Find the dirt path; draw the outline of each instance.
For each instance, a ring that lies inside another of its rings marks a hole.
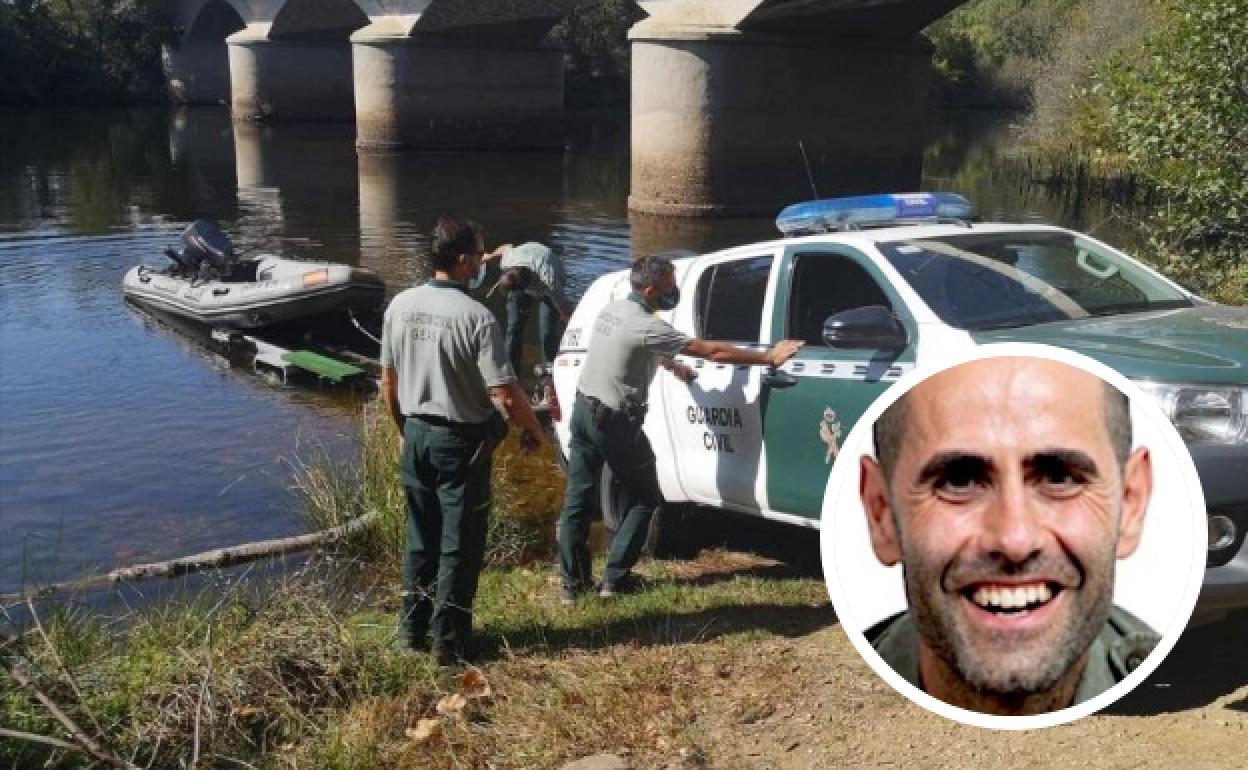
[[[836,622],[830,603],[808,611],[825,614],[826,622],[792,618],[761,639],[728,634],[697,644],[678,645],[665,652],[674,690],[684,689],[682,717],[688,724],[675,740],[626,751],[634,768],[690,768],[971,767],[1048,768],[1207,768],[1214,770],[1248,767],[1248,609],[1186,632],[1157,672],[1107,711],[1059,727],[1026,731],[995,731],[962,725],[931,713],[898,694],[864,662]],[[691,580],[704,570],[739,569],[758,556],[737,553],[727,563],[707,564],[703,557],[682,563]],[[630,654],[616,650],[607,653],[616,666]]]
[[[974,766],[1102,768],[1168,767],[1221,769],[1248,765],[1248,658],[1244,639],[1248,616],[1241,615],[1234,626],[1219,624],[1226,638],[1238,635],[1240,646],[1236,651],[1230,638],[1210,652],[1211,627],[1184,639],[1161,670],[1107,714],[1103,713],[1060,727],[1022,732],[998,732],[960,725],[930,713],[897,694],[864,663],[839,627],[833,626],[796,639],[763,642],[752,649],[721,650],[723,660],[714,661],[717,682],[697,699],[705,766],[721,768],[916,767],[963,767]],[[1200,682],[1168,682],[1200,659],[1211,665],[1238,665],[1237,675],[1225,677],[1226,694],[1214,695]]]
[[[698,747],[675,762],[652,756],[634,759],[638,766],[740,768],[911,767],[1108,768],[1248,768],[1248,610],[1241,610],[1217,622],[1188,630],[1153,676],[1106,711],[1059,727],[1026,731],[995,731],[962,725],[926,711],[894,691],[862,659],[837,624],[830,604],[812,611],[827,613],[828,623],[810,632],[810,627],[751,643],[721,638],[690,653],[698,672],[690,702],[697,726],[690,735]],[[800,536],[748,523],[726,537],[728,548],[758,554],[761,545],[797,573],[818,581],[817,551]],[[693,572],[705,567],[701,557],[685,562]]]

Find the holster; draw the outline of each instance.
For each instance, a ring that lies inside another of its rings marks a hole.
[[[627,404],[619,409],[613,409],[603,404],[599,399],[589,396],[583,396],[584,400],[589,408],[592,422],[599,430],[623,433],[630,439],[634,439],[640,434],[647,409],[644,404]]]

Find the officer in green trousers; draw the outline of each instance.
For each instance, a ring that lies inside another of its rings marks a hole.
[[[541,429],[508,361],[500,330],[492,312],[468,294],[469,284],[480,284],[485,254],[480,227],[441,217],[432,235],[433,280],[402,292],[393,299],[385,313],[381,346],[381,398],[403,437],[401,467],[407,505],[400,638],[409,650],[425,650],[427,633],[431,638],[429,648],[440,664],[452,664],[469,656],[473,602],[484,557],[491,503],[491,455],[508,430],[500,408],[523,429],[522,446],[529,452],[539,448]]]
[[[765,352],[740,348],[731,344],[691,338],[656,316],[655,311],[674,309],[680,301],[673,262],[661,256],[647,256],[634,262],[630,276],[632,292],[627,298],[607,304],[596,318],[571,417],[564,506],[558,525],[561,579],[560,601],[569,605],[593,587],[587,539],[602,469],[605,462],[623,486],[622,516],[610,548],[599,594],[603,599],[636,590],[638,583],[631,571],[641,554],[652,515],[662,501],[652,448],[643,430],[649,384],[660,365],[687,384],[696,377],[692,369],[672,359],[677,353],[729,364],[779,366],[792,357],[802,345],[801,341],[783,340]]]

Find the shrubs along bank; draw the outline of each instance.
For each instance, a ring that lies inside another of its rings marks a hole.
[[[929,27],[942,100],[958,106],[1018,106],[1022,160],[1028,178],[1081,195],[1103,196],[1120,205],[1118,215],[1141,242],[1134,251],[1171,276],[1210,298],[1233,303],[1248,303],[1248,89],[1248,17],[1242,2],[1229,0],[973,0]]]
[[[1025,137],[1043,152],[1076,159],[1090,181],[1124,177],[1148,212],[1136,222],[1145,242],[1140,252],[1170,276],[1217,300],[1240,304],[1248,302],[1248,14],[1237,0],[1166,0],[1132,4],[1117,0],[1090,0],[1077,18],[1066,60],[1053,60],[1046,71],[1053,85],[1041,91],[1026,123]]]

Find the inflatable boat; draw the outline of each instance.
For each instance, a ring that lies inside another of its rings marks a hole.
[[[165,249],[171,263],[162,269],[140,266],[129,269],[123,280],[123,292],[128,299],[165,312],[216,327],[253,329],[343,310],[367,312],[378,310],[384,299],[384,283],[375,272],[346,265],[298,260],[269,255],[238,259],[227,236],[209,221],[199,220],[182,233],[183,250]]]

